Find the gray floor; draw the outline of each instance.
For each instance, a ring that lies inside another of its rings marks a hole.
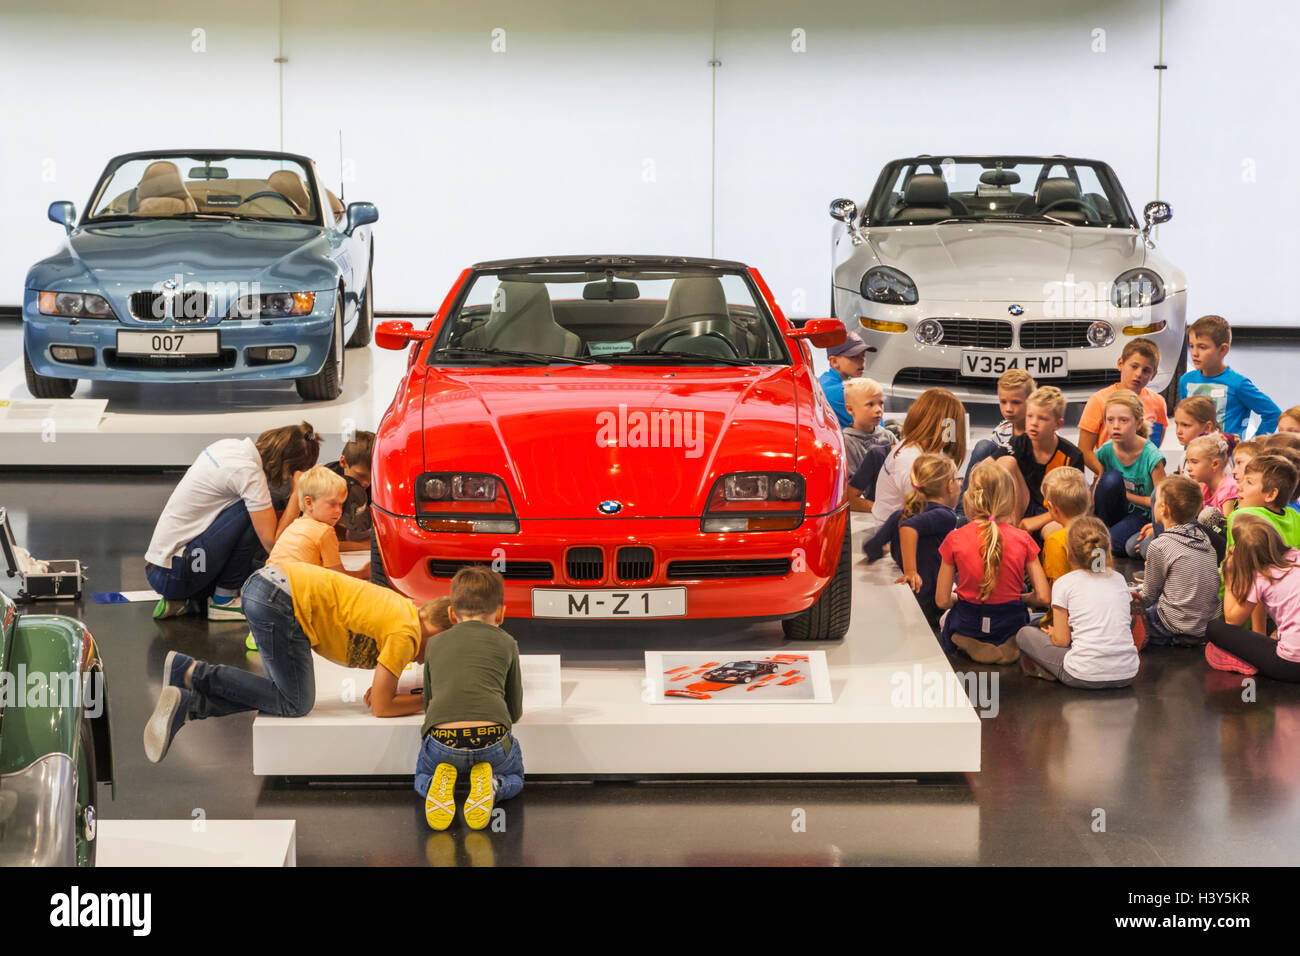
[[[983,721],[983,772],[935,781],[666,781],[650,783],[531,783],[507,808],[505,832],[429,834],[416,795],[403,787],[336,785],[289,790],[251,774],[251,715],[189,725],[164,764],[153,766],[143,756],[139,735],[157,689],[162,657],[173,646],[214,661],[251,667],[239,626],[188,621],[152,622],[147,605],[101,606],[87,601],[78,611],[102,645],[107,663],[119,785],[115,801],[100,794],[104,818],[192,818],[296,818],[299,861],[303,865],[542,864],[987,864],[1250,865],[1294,863],[1300,855],[1300,687],[1260,680],[1250,701],[1239,676],[1210,671],[1199,652],[1158,648],[1144,651],[1142,672],[1131,690],[1097,693],[1073,691],[1024,677],[1016,667],[997,670],[998,715]],[[41,558],[80,557],[90,568],[89,592],[144,586],[142,552],[177,475],[20,475],[0,473],[0,505],[14,509],[25,544]],[[1286,405],[1300,398],[1300,386],[1290,393],[1292,349],[1242,347],[1233,351],[1233,364]]]

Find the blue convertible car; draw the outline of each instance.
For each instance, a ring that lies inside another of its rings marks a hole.
[[[48,217],[66,228],[68,237],[57,252],[29,269],[23,298],[25,368],[29,391],[38,398],[69,398],[81,378],[142,382],[174,382],[294,379],[300,396],[311,401],[335,399],[342,391],[345,347],[369,344],[373,323],[371,227],[379,215],[371,203],[343,204],[323,186],[311,159],[288,153],[222,150],[137,152],[116,157],[106,167],[78,224],[72,202],[52,203]]]

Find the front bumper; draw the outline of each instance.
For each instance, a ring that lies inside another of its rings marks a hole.
[[[807,609],[817,598],[836,572],[848,509],[821,516],[809,516],[794,530],[720,534],[701,532],[699,519],[520,520],[520,533],[513,535],[426,532],[413,518],[394,515],[373,506],[374,528],[388,579],[399,591],[420,603],[448,593],[452,566],[456,562],[491,564],[505,577],[506,615],[511,618],[532,618],[532,589],[538,587],[580,590],[686,587],[686,618],[735,618],[788,617]],[[618,577],[618,549],[622,547],[651,548],[654,570],[648,577],[626,580]],[[570,548],[601,548],[603,572],[598,579],[573,577],[566,560]],[[679,562],[720,562],[707,577],[699,576],[703,565],[684,566]],[[728,570],[744,570],[745,575],[710,576]],[[437,574],[430,561],[439,562]],[[784,565],[773,572],[773,562]]]
[[[1139,336],[1122,334],[1126,325],[1166,323],[1161,331],[1141,336],[1155,342],[1161,351],[1160,368],[1148,387],[1158,393],[1172,381],[1185,340],[1185,293],[1174,293],[1136,318],[1138,310],[1101,311],[1099,315],[1060,315],[1060,306],[1045,302],[921,301],[911,306],[892,306],[869,302],[853,291],[835,288],[837,313],[869,346],[863,374],[880,382],[888,396],[912,399],[932,387],[946,388],[964,402],[997,402],[997,378],[962,375],[962,355],[976,347],[963,344],[922,345],[915,336],[918,323],[927,318],[965,322],[969,341],[980,341],[980,354],[1008,356],[1030,352],[1060,352],[1066,355],[1068,374],[1063,376],[1035,376],[1038,386],[1056,385],[1070,402],[1086,401],[1096,391],[1119,380],[1117,364],[1126,343]],[[1079,329],[1099,320],[1111,323],[1115,339],[1105,347],[1078,346]],[[865,327],[869,319],[905,324],[905,332],[884,332]],[[1023,314],[1014,318],[1008,311],[1013,304],[1022,307]],[[1021,344],[1032,335],[1033,346]],[[1053,330],[1039,323],[1054,323]]]
[[[53,378],[139,382],[252,381],[302,378],[318,373],[328,357],[333,332],[336,290],[317,291],[312,314],[282,319],[223,319],[215,315],[194,322],[144,321],[131,318],[124,301],[111,300],[118,320],[80,319],[40,314],[37,291],[28,289],[23,300],[24,346],[36,373]],[[219,354],[214,357],[136,358],[117,355],[117,333],[121,331],[181,334],[214,331],[218,334]],[[262,363],[249,355],[249,348],[293,346],[295,354],[289,361]],[[82,361],[56,361],[50,349],[57,345],[88,349]]]

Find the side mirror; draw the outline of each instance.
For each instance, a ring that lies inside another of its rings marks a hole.
[[[63,225],[66,231],[70,234],[75,223],[76,216],[74,203],[67,201],[52,202],[48,210],[48,218],[52,221]]]
[[[801,328],[789,330],[786,334],[788,338],[797,340],[805,339],[814,347],[823,349],[842,344],[847,338],[847,330],[842,320],[831,318],[807,320]]]
[[[412,342],[423,342],[433,337],[433,332],[426,329],[415,329],[409,321],[401,320],[391,320],[380,323],[376,328],[374,334],[374,341],[381,348],[392,350],[403,350]]]
[[[845,223],[851,227],[857,214],[857,208],[855,202],[846,198],[837,198],[830,203],[829,212],[832,218]]]
[[[1150,238],[1150,232],[1154,226],[1167,222],[1172,218],[1172,209],[1168,203],[1161,201],[1153,201],[1146,204],[1144,208],[1144,215],[1145,225],[1142,231],[1142,235],[1144,242],[1148,248],[1155,248]]]
[[[347,205],[347,226],[344,232],[350,236],[357,227],[376,222],[379,217],[377,209],[372,203],[364,202],[358,202]]]

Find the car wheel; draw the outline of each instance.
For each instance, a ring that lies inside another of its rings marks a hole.
[[[35,398],[50,399],[62,399],[71,397],[78,384],[78,379],[66,379],[47,376],[36,373],[24,344],[24,362],[26,382],[29,393]]]
[[[372,526],[370,542],[370,583],[392,589],[392,586],[386,575],[382,555],[379,548],[375,529]]]
[[[81,722],[79,748],[80,752],[77,764],[76,839],[77,866],[95,866],[97,839],[97,811],[96,807],[97,785],[97,776],[95,760],[94,739],[90,719],[83,716]]]
[[[1186,371],[1187,365],[1188,338],[1185,332],[1183,338],[1178,360],[1175,366],[1174,374],[1163,392],[1163,397],[1166,403],[1168,416],[1172,416],[1179,399],[1179,382],[1182,376]]]
[[[371,341],[373,326],[373,289],[372,268],[368,268],[363,297],[358,312],[358,319],[356,327],[347,342],[347,348],[355,348],[367,346]]]
[[[752,683],[753,679],[753,678],[748,676],[744,678],[743,683],[748,684]]]
[[[841,640],[847,632],[851,617],[852,575],[851,527],[846,513],[840,556],[834,576],[817,599],[808,609],[781,622],[786,638],[790,640]]]
[[[344,361],[341,293],[335,311],[335,324],[329,347],[329,354],[320,371],[314,375],[295,380],[296,387],[301,398],[310,401],[329,401],[338,398],[342,392],[344,372]]]

